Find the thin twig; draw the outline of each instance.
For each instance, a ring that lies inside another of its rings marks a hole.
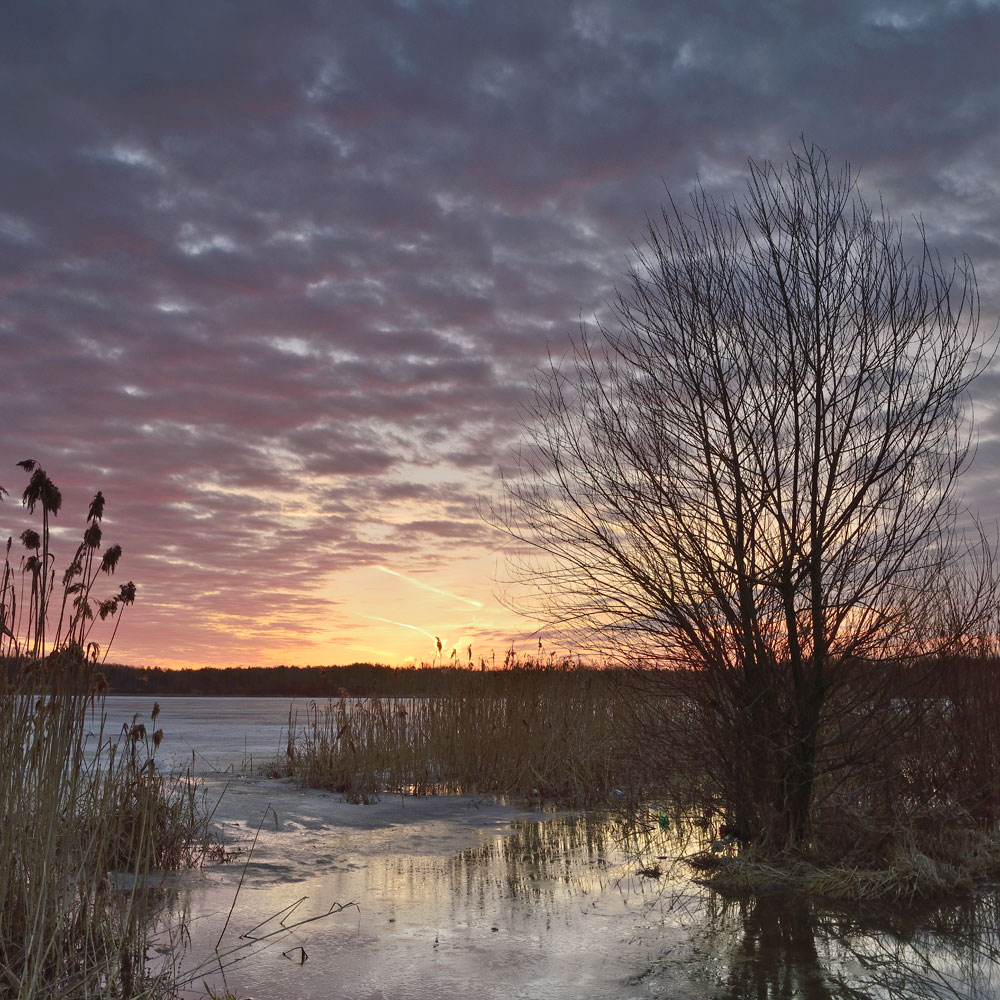
[[[260,823],[255,834],[253,841],[241,874],[241,877],[223,928],[215,947],[216,952],[227,928],[236,904],[256,843],[268,810],[271,808],[270,802],[265,809]]]
[[[290,925],[283,925],[270,933],[257,937],[250,937],[246,934],[241,936],[255,942],[263,941],[275,936],[285,933],[309,923],[324,919],[331,915],[337,914],[352,906],[356,907],[360,914],[360,906],[355,900],[346,904],[334,902],[328,911],[314,916],[305,918]],[[258,927],[263,926],[259,923]]]
[[[251,938],[254,931],[282,915],[291,912],[309,897],[302,895],[299,899],[273,914],[269,916],[247,931],[240,935],[241,938]]]

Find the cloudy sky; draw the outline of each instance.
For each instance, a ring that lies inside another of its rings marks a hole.
[[[17,0],[5,5],[0,40],[0,482],[11,494],[0,508],[2,539],[23,530],[21,459],[37,458],[65,495],[55,548],[60,568],[75,546],[93,492],[106,493],[105,540],[121,542],[125,555],[107,591],[132,578],[139,595],[116,640],[114,659],[163,666],[430,660],[436,636],[465,655],[536,646],[535,627],[497,602],[503,540],[476,512],[518,436],[517,413],[535,366],[585,320],[601,313],[648,213],[656,213],[666,187],[681,197],[697,179],[719,195],[742,187],[747,158],[783,160],[800,134],[861,169],[861,183],[906,222],[919,213],[943,255],[972,254],[989,327],[995,323],[1000,287],[1000,6],[985,0],[904,0],[885,2],[398,0],[129,2]],[[967,493],[988,518],[1000,515],[990,408],[984,405],[979,456]],[[976,390],[988,403],[995,379]]]

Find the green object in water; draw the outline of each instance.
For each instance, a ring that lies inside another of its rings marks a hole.
[[[658,822],[661,829],[667,829],[669,825],[669,819],[665,813],[660,812],[658,816]]]

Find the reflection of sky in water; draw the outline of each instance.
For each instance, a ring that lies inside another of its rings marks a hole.
[[[327,850],[322,874],[309,876],[313,849],[298,854],[301,835],[312,836],[300,823],[284,842],[280,830],[261,837],[229,927],[243,931],[303,895],[310,897],[295,914],[304,917],[324,912],[333,902],[357,901],[360,906],[298,928],[266,950],[238,963],[227,975],[230,989],[257,997],[287,995],[310,997],[442,997],[471,991],[481,997],[657,996],[641,980],[629,985],[636,968],[646,966],[670,943],[679,948],[690,932],[648,884],[628,876],[628,862],[615,843],[608,825],[595,819],[559,816],[519,820],[510,834],[499,834],[487,805],[457,810],[453,801],[445,811],[432,809],[406,825],[371,833],[382,849],[373,853],[366,831],[324,831],[324,837],[340,842]],[[196,942],[215,941],[223,924],[240,874],[234,868],[212,871],[190,897]],[[467,825],[464,838],[477,846],[444,852],[437,828],[487,812],[486,826]],[[304,966],[281,957],[281,952],[304,946],[309,957]],[[282,881],[273,878],[275,865],[284,865]],[[369,813],[365,807],[348,807],[356,815]],[[193,961],[199,949],[192,946],[185,961]],[[287,813],[292,803],[284,802],[277,811]]]
[[[742,904],[723,901],[690,882],[688,868],[671,860],[694,847],[659,837],[639,855],[623,851],[620,830],[598,817],[526,813],[477,799],[385,799],[373,806],[346,806],[336,795],[292,788],[281,782],[235,776],[245,747],[259,759],[279,744],[289,705],[283,699],[163,699],[160,720],[178,755],[204,762],[210,803],[226,788],[215,815],[230,845],[247,848],[263,818],[259,838],[238,895],[242,863],[170,877],[169,913],[176,929],[184,913],[190,941],[182,963],[187,968],[210,955],[227,920],[220,952],[247,945],[238,936],[264,921],[255,937],[279,928],[276,914],[305,897],[285,922],[305,921],[236,955],[225,979],[237,997],[272,998],[479,998],[705,998],[716,1000],[835,1000],[943,998],[985,1000],[1000,997],[997,897],[985,897],[977,904],[900,912],[836,912],[799,899],[773,896]],[[109,711],[112,727],[152,708],[152,699],[119,699]],[[637,876],[638,868],[656,863],[667,873],[658,881]],[[205,997],[200,974],[184,996]],[[314,921],[334,904],[359,903]],[[207,978],[218,988],[224,983],[217,973]]]
[[[658,882],[634,876],[635,861],[623,856],[611,825],[596,817],[557,817],[517,822],[509,836],[488,835],[478,846],[447,855],[392,853],[366,857],[347,870],[289,885],[243,891],[234,918],[244,927],[301,895],[309,895],[300,916],[322,913],[332,901],[358,900],[361,912],[350,909],[292,931],[268,950],[235,966],[227,979],[258,999],[284,987],[303,997],[430,997],[472,992],[481,997],[706,997],[722,1000],[773,998],[829,1000],[996,997],[995,905],[985,899],[978,906],[924,913],[935,934],[917,920],[881,914],[834,913],[800,898],[766,897],[754,903],[725,902],[682,879]],[[303,966],[279,955],[303,946],[310,957]],[[215,899],[227,909],[232,897],[214,890]]]

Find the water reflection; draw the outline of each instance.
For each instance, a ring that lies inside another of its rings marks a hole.
[[[603,817],[584,816],[555,817],[541,822],[520,822],[514,825],[514,833],[458,855],[449,864],[449,877],[459,886],[465,885],[467,892],[482,891],[483,883],[492,883],[508,897],[531,901],[554,897],[558,885],[562,895],[567,887],[584,888],[605,873],[615,846],[612,839],[612,829]]]
[[[866,908],[840,911],[799,896],[776,894],[740,903],[712,898],[707,906],[702,934],[706,964],[718,959],[720,981],[711,996],[716,1000],[914,1000],[923,999],[984,1000],[998,997],[1000,958],[998,943],[998,894],[994,891],[958,905],[910,908],[893,913]]]
[[[931,1000],[995,1000],[1000,994],[1000,893],[995,888],[958,904],[915,905],[889,910],[863,906],[837,907],[800,896],[777,893],[747,900],[728,900],[692,884],[689,870],[676,862],[698,845],[675,832],[639,841],[613,817],[592,814],[518,823],[513,834],[456,855],[437,877],[446,880],[446,893],[475,911],[496,913],[498,905],[529,904],[541,913],[553,914],[574,901],[577,916],[600,907],[607,913],[609,895],[622,907],[643,907],[658,920],[648,922],[653,934],[682,926],[690,932],[688,955],[679,959],[676,936],[672,940],[669,960],[629,978],[631,984],[643,983],[648,996],[702,995],[719,1000]],[[662,869],[660,880],[636,874]]]
[[[518,996],[546,1000],[583,996],[727,1000],[983,1000],[1000,996],[1000,893],[990,891],[963,905],[900,909],[895,912],[829,906],[801,897],[775,894],[751,900],[724,899],[693,882],[691,869],[678,859],[701,846],[655,825],[649,840],[623,828],[619,817],[557,814],[518,821],[510,833],[498,837],[495,825],[481,828],[478,845],[458,852],[436,839],[446,821],[431,817],[408,826],[364,829],[322,825],[324,829],[276,831],[260,845],[233,914],[226,946],[245,947],[237,936],[302,896],[307,917],[325,911],[331,901],[358,900],[360,910],[305,924],[219,962],[210,952],[231,912],[238,870],[215,870],[209,880],[214,897],[196,889],[170,897],[171,924],[189,920],[193,946],[183,964],[205,961],[226,965],[228,987],[218,973],[206,977],[237,995],[364,998],[381,995],[406,1000],[474,993],[485,1000]],[[281,857],[290,865],[298,854],[313,874],[258,886],[252,867]],[[317,813],[326,799],[302,797],[303,807]],[[321,846],[337,864],[317,864]],[[203,996],[192,987],[182,996]],[[352,851],[350,842],[370,846]]]
[[[919,908],[908,913],[870,917],[859,922],[840,916],[829,933],[836,933],[843,948],[866,969],[867,979],[877,989],[876,996],[892,998],[952,998],[966,1000],[983,1000],[1000,996],[1000,893],[994,887],[961,904]]]
[[[447,913],[452,926],[496,931],[496,925],[530,936],[553,930],[553,922],[565,927],[578,926],[584,915],[620,911],[629,905],[630,894],[622,889],[622,883],[629,880],[628,861],[614,840],[613,827],[602,817],[580,815],[557,815],[542,821],[515,822],[512,832],[501,837],[491,836],[479,845],[446,858],[394,855],[368,869],[368,891],[382,898],[391,898],[396,907],[434,919],[431,914]]]
[[[719,938],[716,948],[723,952],[728,968],[723,986],[713,995],[719,1000],[770,1000],[776,998],[811,1000],[829,1000],[836,996],[859,996],[849,991],[841,994],[832,990],[829,975],[835,961],[828,937],[821,932],[809,902],[801,897],[775,896],[723,908],[721,913],[711,914],[705,931],[708,939]]]

